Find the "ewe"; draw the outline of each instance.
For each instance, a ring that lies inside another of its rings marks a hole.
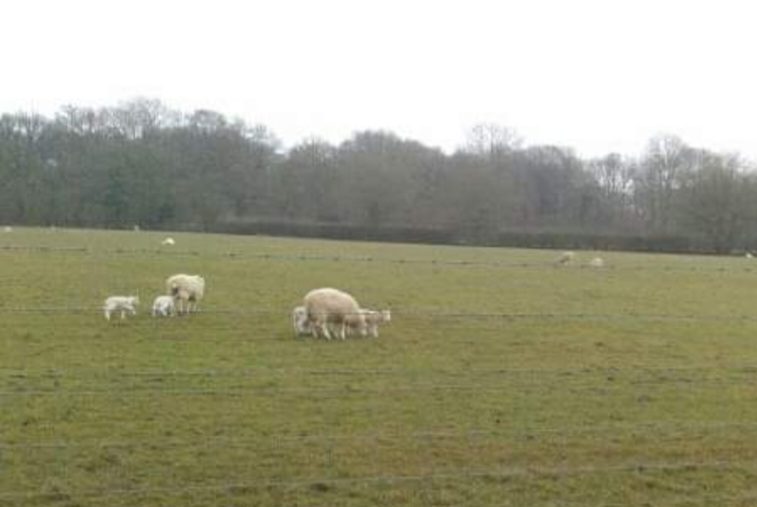
[[[197,310],[198,304],[204,295],[205,282],[203,277],[196,275],[177,274],[170,277],[166,280],[166,285],[167,293],[172,296],[176,304],[179,314],[184,313],[189,313]]]
[[[357,302],[350,294],[333,288],[321,288],[310,291],[304,298],[304,303],[307,313],[308,321],[311,325],[312,335],[317,338],[321,334],[330,340],[331,336],[328,327],[330,323],[339,326],[338,335],[343,341],[346,337],[346,327],[357,329],[362,337],[367,335],[367,327],[365,317],[361,311]]]
[[[136,307],[139,303],[139,300],[137,296],[110,296],[105,300],[103,309],[106,320],[110,320],[111,314],[116,311],[120,311],[121,315],[121,319],[124,319],[126,312],[136,315]]]

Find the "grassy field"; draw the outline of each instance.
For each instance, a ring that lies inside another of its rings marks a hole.
[[[595,253],[581,252],[574,266],[554,267],[557,252],[489,248],[439,247],[175,233],[176,246],[160,246],[160,233],[17,229],[0,237],[0,506],[357,506],[692,506],[757,505],[757,259],[606,253],[603,270],[583,267]],[[293,338],[288,314],[308,289],[332,285],[352,292],[365,307],[393,309],[393,320],[378,338],[331,341]],[[203,273],[208,287],[200,313],[181,318],[152,319],[148,309],[170,273]],[[106,295],[138,293],[143,303],[137,317],[107,322],[99,309]]]

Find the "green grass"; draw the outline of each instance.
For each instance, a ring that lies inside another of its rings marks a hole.
[[[366,506],[755,505],[757,494],[757,265],[744,258],[602,253],[608,267],[597,270],[582,267],[595,253],[580,252],[577,266],[554,267],[556,252],[489,248],[443,247],[173,233],[177,246],[161,247],[162,233],[21,229],[0,236],[0,506],[279,506]],[[393,309],[393,320],[376,340],[321,341],[292,338],[288,312],[309,289],[327,285],[347,289],[366,307]],[[199,314],[181,318],[151,319],[148,308],[170,273],[203,273],[208,289]],[[107,322],[99,309],[106,295],[139,293],[142,303],[138,317]]]

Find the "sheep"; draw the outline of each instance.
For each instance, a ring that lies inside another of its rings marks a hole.
[[[330,341],[331,335],[327,325],[332,324],[340,326],[338,335],[343,341],[346,337],[346,330],[348,326],[357,330],[364,337],[367,333],[367,327],[365,319],[356,300],[348,293],[332,288],[322,288],[313,290],[306,294],[303,301],[307,312],[308,320],[311,326],[311,334],[316,338],[321,334]]]
[[[745,256],[747,259],[751,259],[753,258],[753,254],[751,252],[747,251],[745,254]]]
[[[163,245],[175,245],[175,240],[171,237],[167,237],[160,243]]]
[[[105,299],[103,308],[105,317],[110,322],[111,312],[120,311],[121,315],[121,319],[124,319],[126,312],[136,315],[136,307],[139,303],[139,298],[136,296],[111,296]]]
[[[175,306],[173,297],[168,295],[162,295],[156,297],[153,304],[152,311],[152,317],[162,316],[164,317],[173,316],[176,312]]]
[[[196,275],[177,274],[170,277],[166,280],[166,285],[167,293],[172,296],[176,304],[179,314],[184,313],[189,313],[197,310],[199,302],[204,296],[205,281],[203,277]]]
[[[302,336],[312,334],[312,331],[306,308],[303,306],[296,306],[292,312],[292,323],[295,336]]]
[[[604,267],[604,260],[600,257],[596,257],[589,261],[588,266],[594,268],[600,268]]]
[[[572,262],[575,258],[576,256],[574,252],[570,251],[565,251],[559,256],[555,263],[561,265],[565,265]]]
[[[367,309],[360,309],[360,313],[364,316],[368,332],[372,337],[377,338],[379,335],[378,329],[380,324],[391,322],[391,314],[390,310],[385,310],[379,311]]]
[[[3,229],[4,232],[7,233],[13,232],[13,228],[10,226],[4,226]]]

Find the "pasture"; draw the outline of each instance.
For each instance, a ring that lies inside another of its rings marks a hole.
[[[160,245],[166,233],[19,229],[0,237],[0,506],[479,506],[656,506],[755,505],[757,489],[757,259],[602,253],[607,265],[599,270],[583,266],[596,252],[579,252],[576,264],[555,267],[557,252],[491,248],[445,247],[172,233],[176,246]],[[382,327],[380,338],[331,341],[293,338],[289,312],[309,289],[330,285],[352,292],[364,307],[392,309],[392,322]],[[151,318],[151,299],[164,291],[164,278],[178,272],[203,274],[208,285],[199,313],[182,318]],[[105,321],[100,306],[108,294],[138,294],[142,302],[137,317]]]

